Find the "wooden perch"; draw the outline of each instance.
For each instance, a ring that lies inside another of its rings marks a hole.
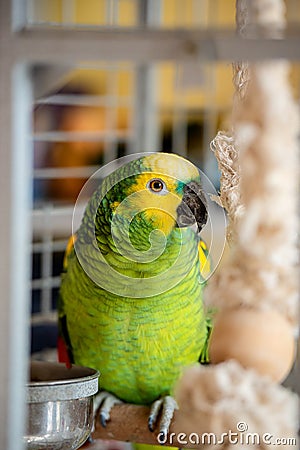
[[[282,439],[291,439],[286,449],[293,450],[297,438],[298,420],[298,396],[285,388],[272,381],[269,377],[261,376],[257,371],[244,368],[237,361],[231,360],[215,365],[198,365],[191,367],[185,371],[175,391],[175,396],[181,408],[175,412],[166,441],[165,446],[181,448],[194,448],[210,450],[213,445],[221,450],[228,449],[228,444],[232,443],[231,438],[240,439],[233,444],[243,444],[248,432],[250,437],[256,436],[257,450],[267,448],[262,438],[266,435]],[[104,446],[102,440],[116,441],[115,445],[107,447],[116,449],[120,448],[117,441],[125,441],[160,446],[158,426],[153,433],[148,430],[149,407],[129,404],[113,406],[111,413],[111,420],[104,429],[97,420],[95,431],[92,435],[94,441],[86,450],[101,450]]]
[[[131,442],[156,445],[160,445],[157,436],[159,432],[156,428],[154,432],[150,432],[148,428],[148,419],[150,411],[150,407],[129,404],[115,405],[111,412],[111,419],[107,424],[106,428],[103,428],[98,419],[95,430],[92,435],[92,438],[95,439],[95,450],[97,447],[97,439],[127,441]],[[180,418],[182,414],[180,411],[175,411],[174,417],[171,424],[168,441],[164,445],[177,447],[196,448],[195,444],[192,445],[191,443],[183,444],[183,442],[178,443],[177,436],[181,440],[185,439],[181,433],[185,433],[180,425],[181,421]],[[199,429],[195,431],[199,433]],[[177,435],[172,435],[173,432]],[[172,440],[169,440],[170,436]]]

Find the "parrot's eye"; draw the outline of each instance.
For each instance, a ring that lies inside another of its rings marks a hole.
[[[165,184],[162,180],[157,178],[158,179],[154,179],[150,180],[147,186],[151,191],[155,193],[159,193],[166,189],[166,185]]]

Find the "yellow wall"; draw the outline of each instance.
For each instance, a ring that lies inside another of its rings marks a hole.
[[[209,71],[209,66],[203,67],[199,72],[199,84],[185,89],[180,81],[183,67],[168,63],[158,65],[159,101],[160,108],[164,110],[173,107],[175,102],[179,102],[189,108],[202,108],[206,105],[208,100],[214,104],[209,105],[218,110],[225,110],[229,108],[232,100],[232,70],[230,64],[220,63],[215,65],[215,71]],[[235,0],[182,0],[162,0],[162,25],[167,27],[182,26],[180,27],[207,26],[223,27],[235,26]],[[68,4],[73,4],[73,14],[74,22],[89,25],[103,25],[107,23],[106,0],[74,0]],[[66,3],[62,0],[34,0],[35,20],[61,23],[64,17],[63,7]],[[111,73],[103,68],[103,71],[83,70],[73,71],[69,76],[74,80],[80,80],[90,85],[95,92],[101,94],[107,92],[108,78]],[[118,0],[119,9],[118,18],[118,26],[135,26],[137,18],[137,0]],[[133,75],[128,66],[122,65],[118,77],[118,92],[122,95],[131,96],[134,80]],[[299,87],[299,66],[294,66],[291,77],[295,91],[298,95]],[[204,82],[208,74],[209,83]],[[208,96],[207,88],[210,87],[211,91]]]

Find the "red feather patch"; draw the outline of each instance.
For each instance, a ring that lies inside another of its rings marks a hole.
[[[59,362],[65,363],[67,367],[67,368],[71,368],[72,366],[68,352],[67,347],[62,337],[60,335],[58,338],[57,351],[58,349],[58,358]]]

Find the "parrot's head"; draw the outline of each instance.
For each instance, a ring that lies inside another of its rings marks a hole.
[[[109,192],[105,197],[110,209],[112,218],[116,215],[130,222],[134,228],[147,225],[150,229],[161,230],[166,237],[176,228],[189,227],[195,224],[199,232],[207,222],[207,207],[198,169],[189,161],[175,154],[159,153],[148,154],[126,164],[110,175]]]
[[[88,275],[95,283],[111,292],[112,287],[120,295],[141,298],[146,298],[168,290],[191,272],[192,267],[197,267],[199,259],[199,233],[205,224],[208,218],[206,199],[202,188],[199,171],[191,162],[177,155],[164,153],[148,153],[127,162],[103,179],[90,199],[82,219],[82,223],[76,235],[75,250],[80,263]]]

